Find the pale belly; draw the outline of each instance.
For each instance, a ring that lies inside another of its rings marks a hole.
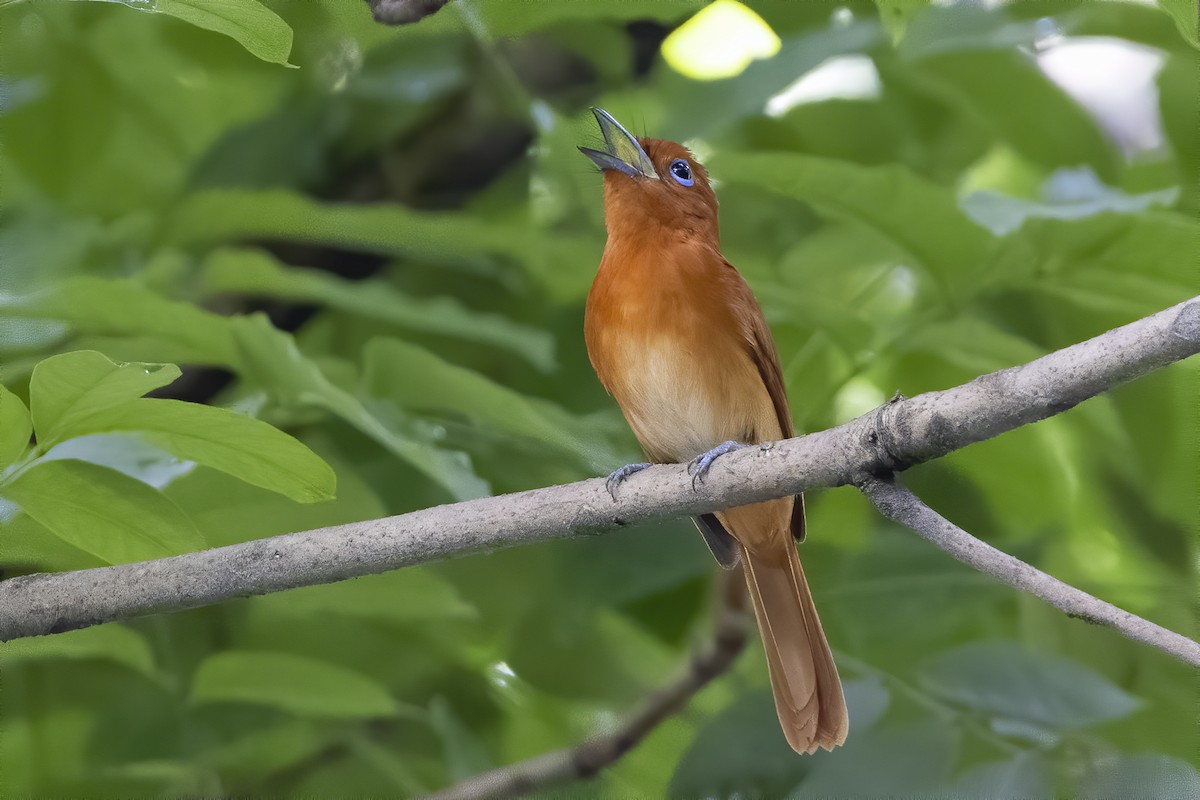
[[[621,337],[612,344],[624,351],[620,362],[627,366],[618,385],[611,387],[614,395],[639,441],[652,460],[671,462],[687,461],[725,441],[753,442],[778,436],[778,431],[763,430],[775,420],[769,395],[748,356],[730,347],[728,352],[701,352],[691,343],[668,337],[651,338]]]

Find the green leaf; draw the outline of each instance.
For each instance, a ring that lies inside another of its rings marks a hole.
[[[565,597],[561,602],[536,605],[521,616],[514,627],[511,640],[506,647],[506,663],[520,678],[541,691],[560,698],[608,699],[630,702],[648,687],[645,662],[632,665],[628,663],[631,652],[639,643],[636,636],[627,636],[625,631],[616,631],[606,621],[616,616],[614,612],[567,601]]]
[[[929,5],[929,0],[875,0],[880,16],[891,35],[893,42],[897,42],[902,39],[910,19]]]
[[[993,133],[1034,164],[1049,168],[1089,165],[1108,180],[1116,175],[1117,151],[1091,116],[1069,95],[1046,76],[1027,56],[1013,49],[990,51],[968,51],[949,53],[925,59],[914,65],[916,79],[962,113],[983,120]],[[1046,125],[1047,120],[1054,120],[1052,128]]]
[[[987,190],[974,192],[963,198],[962,205],[966,213],[973,219],[998,235],[1005,235],[1017,229],[1029,218],[1080,219],[1104,213],[1116,213],[1128,216],[1155,206],[1166,207],[1172,205],[1179,192],[1174,188],[1137,194],[1131,194],[1103,185],[1091,170],[1084,168],[1056,171],[1042,187],[1043,194],[1057,193],[1070,195],[1070,199],[1053,202],[1036,201]]]
[[[10,694],[5,703],[4,721],[0,729],[0,758],[6,766],[0,775],[0,792],[9,797],[39,795],[49,786],[62,787],[52,776],[66,764],[82,764],[96,734],[97,717],[94,711],[83,704],[37,702],[36,693],[30,698],[21,697],[13,688],[19,682],[29,683],[31,669],[14,668],[6,670],[5,683]],[[80,786],[76,794],[95,794]],[[53,742],[52,752],[47,754],[46,742]]]
[[[953,191],[936,185],[899,165],[864,167],[845,162],[781,152],[777,153],[733,153],[714,159],[714,172],[725,180],[758,186],[808,202],[821,213],[840,219],[857,221],[870,227],[911,255],[919,266],[946,285],[960,283],[977,272],[994,239],[972,221],[958,208]]]
[[[1025,798],[1032,800],[1054,797],[1053,778],[1045,759],[1040,753],[1028,751],[1019,753],[1006,761],[989,763],[975,768],[959,777],[955,784],[952,796],[972,800],[992,800],[996,798]],[[1108,796],[1103,793],[1098,793],[1094,796]]]
[[[107,767],[96,777],[85,781],[87,790],[99,795],[150,796],[150,795],[187,796],[206,794],[212,790],[213,779],[207,767],[188,760],[150,758],[146,760],[127,762]]]
[[[109,72],[89,59],[81,63],[65,57],[47,60],[37,74],[38,90],[28,103],[5,103],[4,141],[6,156],[42,190],[57,200],[72,199],[78,194],[78,185],[87,183],[103,166],[104,159],[96,156],[109,150],[118,129],[118,90]],[[89,136],[80,135],[77,119],[88,119]],[[59,46],[65,54],[72,51],[69,44],[60,41]],[[6,75],[20,76],[6,67]],[[19,53],[23,46],[17,45],[14,49]]]
[[[1182,215],[1149,210],[1134,214],[1105,213],[1073,220],[1028,218],[1020,229],[1005,237],[995,252],[982,280],[984,285],[1015,286],[1060,294],[1093,309],[1099,304],[1116,305],[1123,317],[1141,316],[1183,300],[1193,295],[1194,260],[1191,256],[1200,232],[1200,223]],[[1078,338],[1094,334],[1094,330],[1078,331]]]
[[[822,763],[830,754],[822,752],[810,758],[799,758],[789,747],[780,730],[771,693],[763,691],[742,695],[718,715],[708,720],[675,767],[667,795],[673,797],[785,797],[816,766]],[[876,680],[845,681],[844,689],[851,720],[851,743],[871,731],[887,709],[889,702],[888,691]]]
[[[308,503],[331,499],[335,492],[336,477],[331,467],[298,440],[264,422],[227,409],[168,399],[142,399],[107,409],[90,417],[81,433],[125,431],[137,432],[141,438],[178,458],[192,461],[225,472],[251,484],[277,492],[299,502]]]
[[[320,270],[285,267],[265,252],[246,249],[222,248],[211,253],[204,263],[205,288],[211,292],[240,292],[316,303],[419,331],[504,348],[521,356],[543,371],[550,371],[555,365],[553,339],[548,333],[516,323],[503,316],[469,310],[451,296],[414,298],[378,281],[349,281]]]
[[[113,470],[80,461],[43,459],[35,463],[0,489],[4,497],[20,506],[24,512],[67,542],[112,564],[152,559],[202,549],[205,545],[202,535],[175,504],[155,489]]]
[[[1068,300],[1085,309],[1091,309],[1116,315],[1120,318],[1132,320],[1171,306],[1193,296],[1193,289],[1185,285],[1163,280],[1157,276],[1132,274],[1098,268],[1093,270],[1074,270],[1049,276],[1031,284],[1037,291]]]
[[[913,17],[895,51],[903,59],[913,61],[945,54],[997,51],[1016,51],[1020,48],[1032,49],[1037,42],[1039,31],[1035,19],[1054,13],[1051,9],[1033,19],[1020,18],[1012,19],[1008,14],[966,3],[951,5],[941,4]],[[1046,8],[1051,0],[1041,0],[1041,7]],[[1067,6],[1074,8],[1078,4],[1068,1]]]
[[[197,704],[218,703],[245,703],[269,706],[298,716],[343,719],[371,719],[397,716],[400,708],[384,686],[360,673],[319,660],[288,654],[253,651],[217,652],[204,660],[197,669],[191,685],[190,701]]]
[[[267,62],[288,65],[287,59],[292,47],[293,31],[283,19],[256,0],[116,0],[124,5],[142,12],[166,14],[201,28],[223,34],[232,38],[252,54]],[[101,0],[108,3],[114,0]]]
[[[495,766],[478,735],[457,715],[449,701],[439,695],[430,702],[430,724],[440,740],[444,750],[450,778],[454,781],[461,781]]]
[[[595,446],[578,438],[573,432],[568,415],[548,402],[528,398],[473,371],[446,362],[424,349],[393,338],[374,338],[364,348],[364,386],[371,395],[392,400],[405,409],[455,412],[511,435],[546,443],[576,455],[584,465],[590,464],[600,454]]]
[[[1172,15],[1162,13],[1162,8],[1149,4],[1125,2],[1079,3],[1074,0],[1058,0],[1051,6],[1048,0],[1022,0],[1016,11],[1023,16],[1039,19],[1049,16],[1053,17],[1063,35],[1070,37],[1111,37],[1148,45],[1170,52],[1191,52],[1195,44],[1185,40]],[[1181,5],[1186,5],[1188,0],[1182,0]]]
[[[442,262],[476,259],[485,254],[508,255],[518,259],[535,256],[527,226],[491,224],[460,213],[416,211],[397,204],[352,205],[317,202],[295,193],[277,190],[263,191],[212,189],[190,195],[169,217],[165,234],[166,241],[181,246],[212,244],[253,237],[274,238],[342,246],[369,252],[430,258]]]
[[[177,480],[194,472],[195,464],[187,460],[182,460],[149,443],[134,432],[117,432],[90,434],[71,438],[55,446],[47,456],[56,460],[74,459],[113,469],[158,489],[163,489]]]
[[[715,139],[740,121],[761,114],[768,100],[791,85],[801,76],[830,59],[849,54],[869,52],[886,37],[878,20],[863,15],[845,24],[831,24],[806,30],[798,35],[784,37],[779,52],[770,58],[755,60],[740,75],[722,80],[695,81],[672,70],[659,70],[650,97],[634,95],[606,97],[599,103],[621,120],[645,118],[645,126],[657,136],[679,142],[695,137]],[[768,17],[770,4],[763,4],[759,9]],[[721,113],[712,113],[712,109],[721,109]]]
[[[895,344],[897,352],[924,353],[950,364],[962,371],[964,382],[974,376],[1025,363],[1044,355],[1044,351],[1027,340],[1017,337],[980,317],[963,315],[946,322],[933,323],[913,332]]]
[[[387,793],[392,794],[399,790],[400,796],[413,797],[427,795],[429,784],[415,775],[412,766],[413,761],[407,754],[384,744],[360,730],[352,734],[346,742],[346,747],[357,762],[368,765],[369,771],[384,779]],[[310,788],[313,784],[306,784],[302,792],[317,795],[337,794],[338,790],[332,787],[345,784],[345,779],[331,776],[326,789]],[[420,709],[411,709],[414,715],[419,713]],[[360,769],[356,764],[354,768],[357,773]]]
[[[1126,717],[1140,706],[1138,700],[1082,664],[1060,657],[1030,652],[1016,645],[1002,642],[991,642],[966,645],[939,655],[922,670],[921,683],[930,693],[998,719],[1030,724],[1051,731],[1084,729],[1098,723]]]
[[[479,19],[487,35],[497,37],[514,37],[557,24],[597,19],[621,22],[644,20],[677,23],[685,20],[704,5],[703,0],[657,0],[651,3],[632,3],[627,0],[593,0],[583,4],[536,3],[515,5],[503,2],[477,5]]]
[[[336,442],[342,443],[346,432],[335,423],[333,436],[309,434],[306,440],[334,468],[337,478],[337,496],[330,501],[306,505],[297,503],[282,495],[262,489],[215,470],[194,470],[173,479],[163,491],[190,516],[213,547],[290,532],[330,526],[387,516],[389,511],[360,475],[359,449],[339,459]],[[212,497],[221,497],[221,503],[212,503]],[[372,443],[366,441],[363,446],[373,449]]]
[[[0,668],[7,668],[15,661],[60,658],[105,660],[124,665],[151,677],[156,675],[155,660],[149,644],[141,634],[123,625],[113,623],[40,637],[15,640],[0,644]]]
[[[430,620],[470,619],[477,615],[475,609],[464,601],[452,584],[429,569],[411,568],[391,572],[365,576],[326,585],[301,588],[256,598],[253,603],[281,613],[301,616],[323,613],[329,613],[375,619],[386,622],[420,622]]]
[[[1193,89],[1200,81],[1200,53],[1190,51],[1169,54],[1156,79],[1163,130],[1175,155],[1182,194],[1181,209],[1190,212],[1193,217],[1200,216],[1200,138],[1194,134],[1200,126],[1200,105],[1195,102]]]
[[[1200,796],[1200,774],[1194,766],[1174,757],[1153,753],[1134,755],[1122,755],[1100,761],[1084,777],[1077,796],[1103,798],[1107,800],[1140,800],[1144,798],[1174,797],[1179,798]]]
[[[108,280],[87,276],[78,276],[58,281],[51,287],[35,294],[18,297],[0,295],[0,311],[13,316],[60,320],[80,332],[99,335],[142,336],[153,339],[156,346],[168,348],[174,361],[204,364],[237,365],[237,354],[227,318],[187,303],[169,300],[134,281]]]
[[[279,723],[263,727],[238,726],[226,737],[216,741],[200,755],[204,763],[212,765],[221,771],[223,778],[241,781],[269,778],[273,774],[313,758],[327,744],[330,734],[320,722],[304,719],[286,718]]]
[[[96,351],[78,351],[50,357],[36,366],[31,379],[30,390],[33,421],[39,445],[43,451],[68,438],[102,430],[93,426],[93,420],[116,407],[127,404],[152,390],[170,384],[181,375],[179,368],[171,364],[127,363],[117,364]]]
[[[846,745],[832,752],[816,754],[811,771],[789,796],[805,797],[870,797],[874,796],[917,797],[942,796],[957,753],[957,732],[942,720],[930,720],[895,728],[878,729],[850,735]]]
[[[240,350],[239,360],[245,365],[246,373],[269,389],[281,404],[322,408],[335,414],[415,467],[460,500],[488,494],[488,485],[471,470],[466,454],[440,449],[370,412],[358,398],[330,382],[316,364],[301,355],[292,336],[274,328],[263,314],[248,317],[233,318],[232,323],[235,339]]]
[[[690,519],[657,522],[652,536],[644,526],[632,526],[597,537],[583,537],[547,544],[547,551],[556,555],[555,570],[559,578],[571,587],[572,594],[587,604],[598,606],[623,606],[670,591],[689,581],[711,576],[713,563],[711,555],[701,541]]]
[[[634,69],[634,42],[625,29],[602,21],[589,22],[574,21],[569,24],[554,27],[541,32],[540,36],[564,48],[578,58],[583,59],[594,72],[600,85],[611,85],[628,82]]]
[[[0,384],[0,471],[20,458],[29,447],[32,430],[31,418],[28,410],[20,398]]]
[[[558,297],[579,297],[580,278],[564,266],[595,257],[594,251],[587,241],[532,226],[523,212],[492,222],[460,212],[417,211],[398,204],[361,205],[322,203],[285,191],[253,191],[238,189],[213,189],[192,194],[174,210],[165,223],[165,242],[180,246],[210,245],[252,238],[308,242],[385,255],[397,255],[479,271],[484,268],[493,270],[498,259],[520,265]]]
[[[413,131],[448,94],[459,90],[474,74],[470,61],[463,57],[468,44],[461,30],[427,37],[388,37],[388,27],[369,28],[373,23],[355,13],[357,8],[290,8],[288,18],[304,32],[296,58],[316,68],[301,76],[279,75],[292,86],[297,76],[307,85],[301,102],[278,103],[271,101],[256,104],[254,116],[245,115],[235,126],[222,125],[223,134],[192,164],[190,190],[224,187],[309,189],[322,183],[331,173],[327,155],[335,148],[340,157],[353,161],[380,152]],[[322,21],[319,30],[305,29],[319,18],[340,17],[337,30]],[[348,27],[371,35],[373,45],[347,35]],[[327,89],[334,81],[339,83],[335,92]],[[358,47],[365,56],[359,64]],[[421,156],[410,148],[408,155]]]
[[[1173,18],[1182,36],[1195,47],[1200,48],[1200,22],[1196,2],[1192,0],[1158,0],[1158,5]]]
[[[4,518],[0,518],[0,549],[6,562],[12,565],[15,572],[56,572],[107,566],[107,562],[70,544],[26,514],[14,513],[19,509],[4,501],[0,506],[4,507]],[[0,488],[0,500],[4,491]]]

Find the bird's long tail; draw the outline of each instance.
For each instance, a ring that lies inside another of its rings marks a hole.
[[[812,753],[818,748],[830,749],[845,742],[848,728],[848,716],[839,676],[794,545],[790,537],[780,537],[780,547],[764,552],[744,551],[742,560],[747,583],[764,645],[778,717],[789,744],[799,753]]]

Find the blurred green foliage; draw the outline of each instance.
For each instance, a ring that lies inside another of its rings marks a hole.
[[[591,374],[580,336],[583,302],[604,242],[599,178],[573,147],[596,140],[586,106],[602,105],[637,131],[690,142],[719,181],[724,249],[753,284],[775,332],[799,428],[819,430],[863,413],[898,389],[913,395],[1028,360],[1180,301],[1195,291],[1200,233],[1199,63],[1194,2],[1017,2],[930,7],[920,0],[748,3],[781,39],[779,52],[724,80],[694,81],[657,55],[660,39],[704,4],[691,0],[572,3],[460,0],[410,28],[379,27],[360,0],[127,0],[123,2],[0,2],[0,203],[0,562],[5,576],[142,559],[597,475],[638,456],[631,435]],[[670,676],[707,626],[712,563],[688,522],[676,521],[1,646],[0,784],[5,795],[417,795],[479,771],[580,740]],[[762,660],[754,651],[619,764],[571,796],[762,796],[1197,797],[1195,674],[1165,656],[993,583],[877,517],[853,490],[813,493],[804,559],[847,685],[853,724],[845,749],[797,759],[777,732]],[[991,542],[1094,594],[1193,637],[1196,633],[1197,364],[1185,362],[1062,415],[913,470],[904,479],[941,512]],[[1037,64],[1062,38],[1115,37],[1160,59],[1152,116],[1161,120],[1162,143],[1130,154]],[[875,91],[763,108],[802,75],[841,55],[871,66]]]

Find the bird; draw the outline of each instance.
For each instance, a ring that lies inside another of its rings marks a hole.
[[[592,108],[604,142],[603,149],[578,147],[602,172],[606,239],[600,263],[585,305],[584,336],[589,359],[602,385],[617,403],[650,462],[626,465],[609,475],[608,487],[614,498],[621,483],[651,463],[688,463],[694,482],[702,479],[717,458],[743,447],[791,437],[794,432],[778,355],[768,324],[748,283],[720,251],[717,200],[706,169],[685,146],[671,141],[633,136],[607,111]],[[776,709],[786,740],[797,753],[806,754],[844,744],[848,729],[848,714],[836,666],[795,547],[806,533],[802,495],[731,508],[697,517],[696,524],[718,563],[726,569],[742,568],[763,642]]]

